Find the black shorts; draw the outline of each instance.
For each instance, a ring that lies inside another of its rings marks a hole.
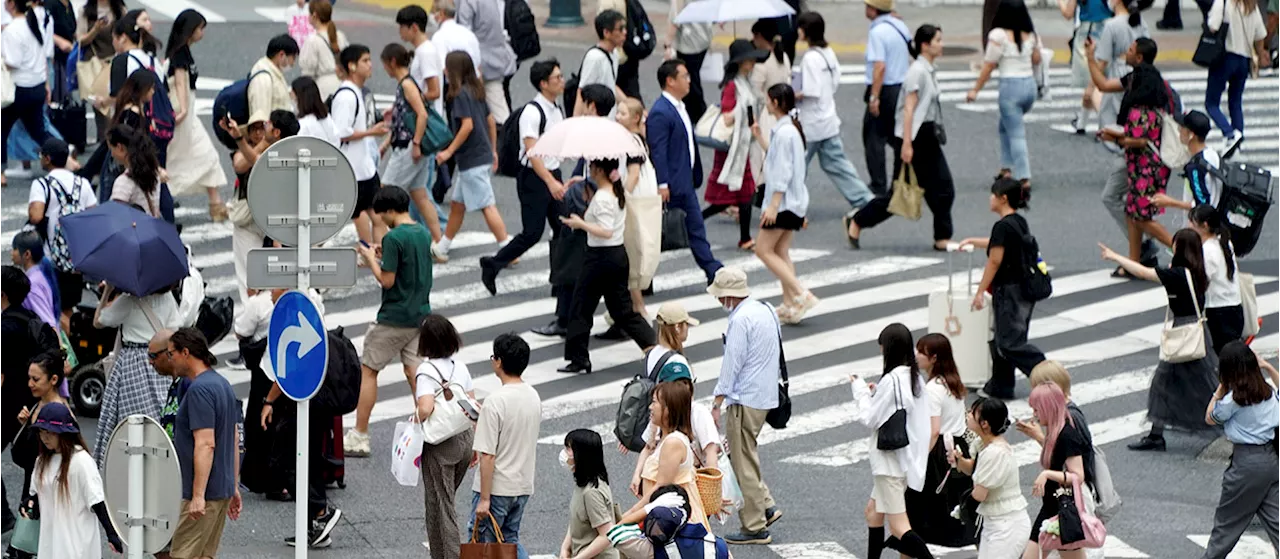
[[[793,231],[797,231],[803,228],[805,219],[797,215],[790,211],[782,211],[777,216],[775,222],[771,225],[762,225],[762,229],[777,229]]]
[[[352,216],[353,220],[365,211],[371,209],[374,197],[381,186],[380,178],[376,173],[373,177],[367,180],[357,182],[357,197],[355,206]]]
[[[84,288],[84,282],[83,277],[80,273],[74,272],[65,272],[57,269],[55,274],[61,302],[61,311],[68,311],[74,309],[82,300]]]

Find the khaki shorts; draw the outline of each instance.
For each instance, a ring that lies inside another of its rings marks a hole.
[[[906,513],[905,493],[906,489],[905,478],[901,477],[875,475],[873,489],[871,497],[875,502],[875,509],[877,513],[886,514],[902,514]]]
[[[182,500],[181,505],[182,512],[171,542],[171,556],[175,559],[191,559],[216,556],[224,529],[231,499],[206,502],[205,514],[200,519],[193,519],[188,514],[189,500]]]
[[[376,323],[366,332],[361,362],[364,366],[375,371],[379,372],[391,363],[398,356],[407,368],[406,375],[412,375],[423,360],[417,354],[419,332],[417,328],[408,328],[388,326]]]

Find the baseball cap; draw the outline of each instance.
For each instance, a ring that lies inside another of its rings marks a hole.
[[[1208,136],[1212,128],[1211,122],[1208,116],[1204,113],[1197,110],[1192,110],[1183,115],[1181,125],[1202,140]]]
[[[673,541],[679,531],[687,522],[687,514],[683,508],[676,506],[659,506],[650,509],[643,524],[646,537],[657,546],[664,546]]]
[[[657,320],[660,324],[671,325],[675,325],[685,323],[691,326],[696,326],[700,324],[700,321],[692,317],[682,305],[676,302],[666,302],[659,309],[656,316]]]
[[[693,380],[689,364],[673,360],[669,360],[661,369],[658,374],[657,379],[659,383],[671,382],[682,379],[686,379]]]

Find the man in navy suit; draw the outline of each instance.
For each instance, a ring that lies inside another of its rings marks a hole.
[[[697,263],[706,275],[708,285],[713,281],[716,271],[724,266],[712,255],[695,189],[701,185],[703,172],[699,153],[694,142],[694,129],[683,100],[691,88],[690,74],[682,61],[674,59],[663,62],[658,70],[657,77],[663,92],[653,105],[647,119],[647,137],[660,194],[669,208],[678,208],[685,212],[685,222],[690,248]]]

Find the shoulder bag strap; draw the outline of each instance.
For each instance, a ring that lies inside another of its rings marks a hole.
[[[782,336],[780,320],[778,320],[775,308],[769,303],[765,301],[759,301],[767,307],[774,318],[778,335],[779,351],[779,371],[782,384],[789,385],[788,373],[786,364],[784,346]]]
[[[1203,311],[1200,306],[1194,282],[1190,273],[1189,269],[1184,268],[1184,272],[1197,316],[1198,319],[1203,322],[1205,319]]]
[[[149,302],[142,297],[139,297],[134,300],[146,316],[148,321],[155,331],[159,331],[163,329],[162,323],[158,318],[151,306]]]

